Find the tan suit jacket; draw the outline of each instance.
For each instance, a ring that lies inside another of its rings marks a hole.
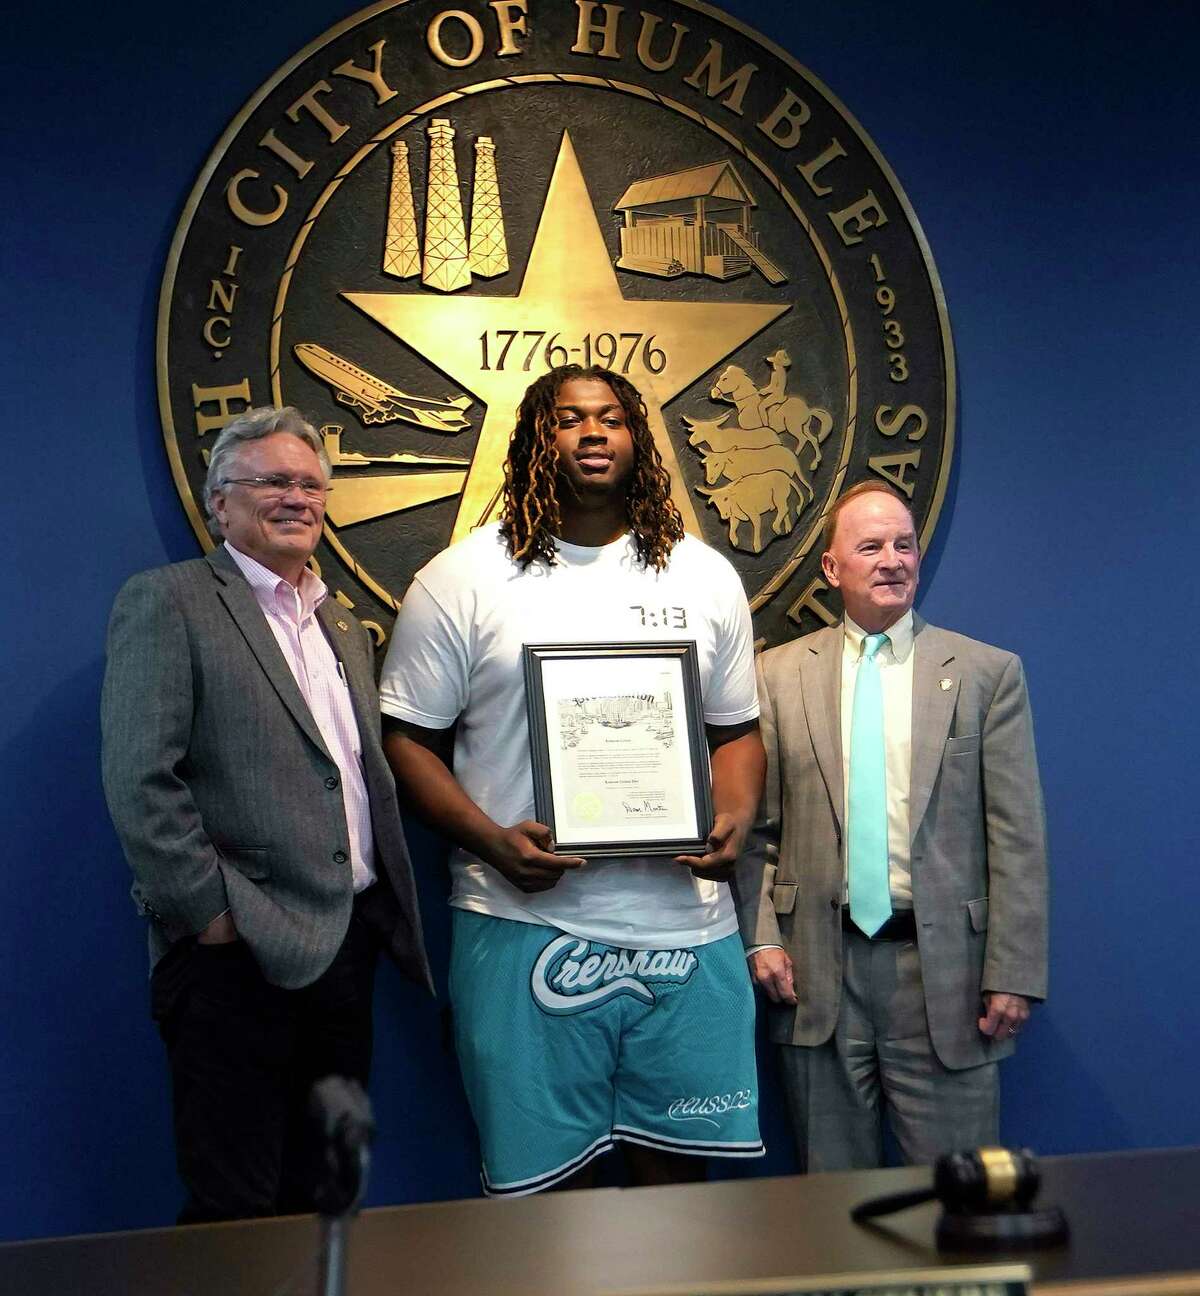
[[[977,1028],[982,991],[1003,991],[1040,999],[1046,997],[1047,901],[1045,825],[1028,696],[1020,660],[1012,654],[915,619],[910,800],[912,886],[925,998],[933,1046],[942,1062],[953,1070],[976,1065],[1011,1053],[1012,1039],[989,1040]],[[771,1035],[775,1042],[815,1046],[830,1038],[838,1016],[842,982],[843,806],[840,700],[843,630],[840,624],[765,652],[757,663],[762,735],[769,763],[759,822],[740,863],[735,890],[745,945],[780,944],[794,962],[797,1007],[772,1005]]]

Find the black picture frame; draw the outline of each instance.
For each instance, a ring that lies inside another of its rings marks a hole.
[[[708,852],[707,835],[713,821],[711,779],[696,644],[692,640],[660,642],[651,641],[544,643],[523,645],[523,660],[534,791],[537,819],[551,829],[557,853],[586,857],[703,855]],[[672,730],[687,747],[697,835],[661,837],[648,828],[646,836],[635,840],[606,838],[601,834],[585,839],[559,833],[562,825],[556,822],[554,795],[554,763],[551,758],[542,666],[549,661],[577,661],[584,679],[589,663],[597,661],[611,662],[625,659],[643,664],[650,658],[679,662],[683,688],[684,716]]]

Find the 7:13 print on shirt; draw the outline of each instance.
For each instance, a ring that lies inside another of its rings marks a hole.
[[[631,610],[640,615],[640,622],[643,627],[671,629],[687,629],[687,609],[679,606],[665,607],[648,607],[640,605],[629,605]]]

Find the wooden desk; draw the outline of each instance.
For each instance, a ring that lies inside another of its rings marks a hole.
[[[502,1201],[471,1201],[368,1210],[353,1226],[348,1296],[587,1296],[651,1288],[680,1292],[715,1283],[934,1268],[940,1265],[1018,1260],[1033,1266],[1036,1290],[1081,1296],[1099,1290],[1087,1281],[1158,1274],[1163,1294],[1200,1293],[1200,1149],[1188,1149],[1044,1159],[1042,1200],[1061,1204],[1070,1218],[1072,1241],[1056,1249],[989,1256],[939,1254],[932,1243],[937,1208],[928,1204],[864,1227],[849,1222],[849,1207],[868,1196],[927,1184],[929,1170],[906,1169],[631,1190],[603,1189]],[[286,1296],[309,1296],[315,1275],[318,1226],[314,1216],[122,1233],[0,1246],[0,1293],[17,1296],[275,1296],[287,1283]]]

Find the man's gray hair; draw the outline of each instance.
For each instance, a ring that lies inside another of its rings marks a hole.
[[[317,454],[327,484],[332,476],[332,468],[320,436],[295,407],[260,406],[243,411],[221,431],[211,451],[203,493],[209,531],[217,538],[221,535],[220,527],[212,511],[212,496],[228,481],[230,472],[236,473],[234,461],[242,445],[279,433],[293,435],[310,447]]]

